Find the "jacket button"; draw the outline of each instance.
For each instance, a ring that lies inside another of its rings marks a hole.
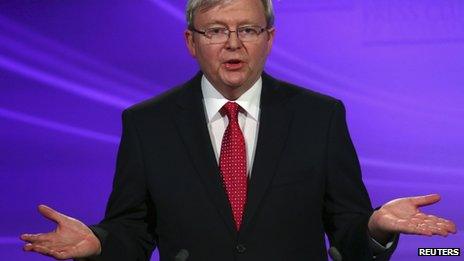
[[[239,253],[243,253],[247,250],[246,249],[245,245],[241,244],[237,244],[239,245],[236,245],[236,251]]]

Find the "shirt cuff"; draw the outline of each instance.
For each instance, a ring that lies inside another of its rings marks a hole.
[[[369,238],[371,238],[371,242],[370,244],[374,255],[377,255],[384,252],[392,247],[398,236],[398,234],[394,234],[390,239],[385,245],[383,245],[378,242],[372,237]]]

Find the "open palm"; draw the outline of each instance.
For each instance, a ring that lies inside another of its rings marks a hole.
[[[55,230],[49,233],[33,234],[25,234],[21,235],[21,239],[27,242],[23,250],[36,252],[59,259],[80,258],[99,254],[101,246],[99,240],[87,226],[78,220],[67,216],[56,211],[44,205],[40,205],[38,208],[40,213],[45,217],[55,222],[57,226]]]
[[[374,212],[369,221],[369,230],[374,234],[379,232],[384,233],[400,233],[421,235],[425,235],[429,236],[436,235],[446,236],[451,233],[456,233],[456,226],[452,221],[439,217],[433,215],[429,215],[422,212],[419,207],[430,205],[439,201],[441,197],[437,194],[433,194],[429,195],[395,199],[385,204],[378,210]]]

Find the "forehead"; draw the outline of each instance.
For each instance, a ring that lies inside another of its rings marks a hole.
[[[261,0],[231,0],[206,9],[200,9],[196,11],[194,23],[197,25],[204,25],[217,23],[221,24],[232,25],[250,23],[265,26],[266,24],[265,10]]]

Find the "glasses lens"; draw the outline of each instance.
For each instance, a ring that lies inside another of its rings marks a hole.
[[[260,33],[260,28],[256,27],[240,27],[242,28],[238,28],[238,35],[241,41],[256,41]]]
[[[211,28],[206,30],[205,35],[208,39],[209,38],[211,43],[222,43],[227,41],[229,32],[227,28]]]

